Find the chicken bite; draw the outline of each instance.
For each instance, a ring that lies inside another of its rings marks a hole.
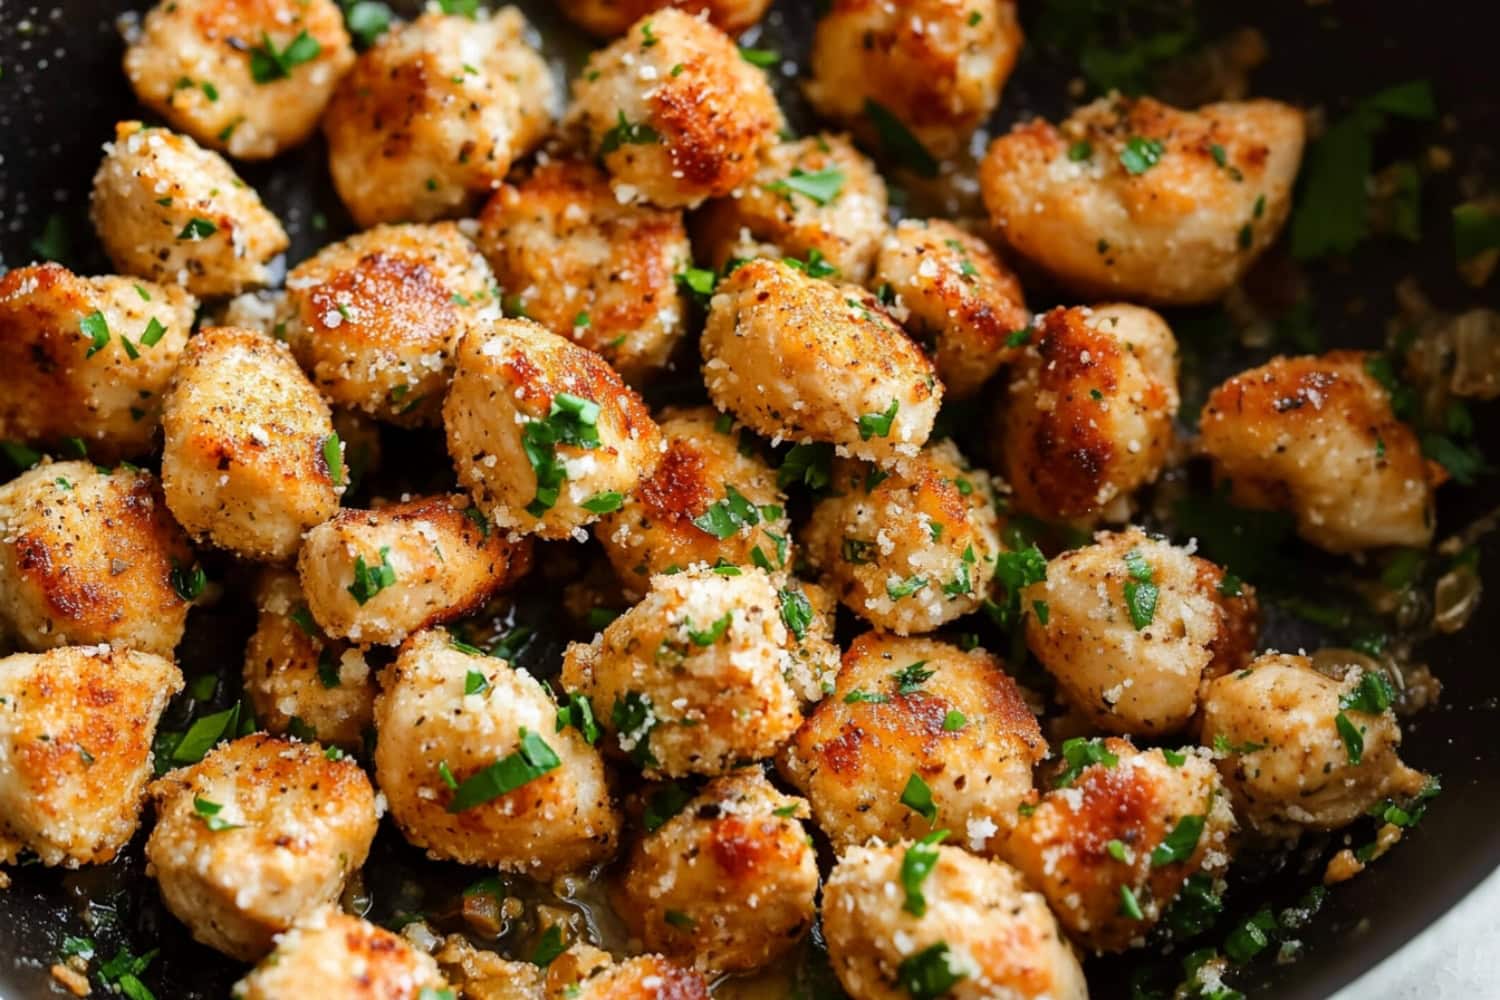
[[[856,283],[865,283],[886,225],[887,197],[885,184],[872,163],[855,149],[845,135],[824,134],[778,143],[765,153],[754,176],[730,195],[707,202],[691,220],[695,245],[715,271],[723,271],[730,261],[760,257],[801,259],[809,273]]]
[[[223,158],[183,135],[133,121],[116,124],[116,141],[105,145],[105,156],[94,178],[90,206],[91,219],[106,253],[121,272],[181,286],[194,295],[205,297],[234,295],[269,282],[268,261],[288,247],[288,238],[281,225]]]
[[[812,277],[781,262],[761,259],[743,264],[717,286],[702,338],[703,371],[710,399],[758,433],[777,440],[830,442],[852,456],[884,463],[915,454],[928,438],[944,393],[930,362],[900,328],[874,295],[852,285],[840,285]]]
[[[807,802],[778,793],[757,767],[749,767],[712,780],[676,814],[635,842],[613,896],[615,908],[647,950],[660,952],[708,972],[743,972],[763,967],[791,949],[813,922],[819,877],[814,849],[801,820],[807,817]]]
[[[158,482],[148,471],[123,467],[104,472],[87,462],[46,463],[0,486],[0,633],[11,633],[25,648],[39,650],[60,646],[106,643],[170,657],[182,636],[192,593],[183,593],[194,557],[183,532],[168,512]]]
[[[338,81],[356,60],[339,6],[331,0],[163,0],[148,12],[124,56],[124,71],[139,101],[201,143],[243,159],[267,159],[304,141],[313,131]]]
[[[639,19],[619,40],[590,56],[583,73],[574,80],[565,127],[578,134],[589,156],[599,158],[620,201],[642,200],[665,208],[693,207],[707,198],[727,195],[754,176],[760,154],[772,145],[784,121],[764,72],[743,59],[733,41],[710,23],[669,6]]]
[[[980,167],[981,192],[996,229],[1008,245],[1079,296],[1119,297],[1165,305],[1203,304],[1222,298],[1277,236],[1288,214],[1306,132],[1301,111],[1269,100],[1209,104],[1194,111],[1179,110],[1150,99],[1113,96],[1085,105],[1057,128],[1040,119],[1017,126],[992,144]]]
[[[0,277],[0,369],[7,373],[6,392],[0,395],[0,440],[52,448],[73,438],[97,462],[137,457],[151,451],[161,416],[161,396],[187,344],[197,301],[180,288],[113,276],[85,278],[50,263],[14,269]]]
[[[171,696],[183,688],[182,675],[171,661],[152,654],[102,646],[69,646],[39,654],[18,653],[0,659],[0,864],[16,864],[22,849],[32,851],[44,865],[72,867],[110,862],[135,834],[151,773],[152,744],[159,717]]]
[[[1082,945],[1096,952],[1117,951],[1143,944],[1147,934],[1175,900],[1189,877],[1217,880],[1229,865],[1235,821],[1217,772],[1206,752],[1138,750],[1124,739],[1065,741],[1062,756],[1067,765],[1031,811],[1022,816],[997,851],[1045,895],[1064,930]]]
[[[523,315],[605,357],[632,385],[642,383],[666,365],[684,333],[686,308],[676,275],[693,260],[681,213],[634,202],[621,202],[609,185],[608,176],[596,164],[578,159],[547,159],[522,180],[501,187],[481,212],[477,240],[506,296],[508,313]]]
[[[275,935],[291,927],[298,918],[338,898],[348,875],[363,865],[378,824],[375,795],[367,777],[351,757],[332,758],[319,746],[256,733],[215,748],[197,764],[170,772],[150,786],[158,819],[145,847],[149,874],[156,879],[165,905],[190,931],[195,940],[240,961],[254,961],[269,952]]]
[[[461,482],[496,526],[548,538],[583,537],[582,529],[653,472],[660,457],[660,433],[641,399],[600,356],[524,320],[504,320],[465,336],[459,343],[452,382],[443,409],[448,448]]]
[[[590,644],[574,643],[567,649],[561,675],[565,690],[589,696],[611,741],[650,777],[723,773],[739,761],[769,758],[802,721],[782,598],[771,578],[760,569],[746,568],[737,576],[722,576],[705,567],[654,577],[645,599],[609,624]]]
[[[757,566],[769,572],[782,571],[796,563],[790,542],[790,521],[785,512],[786,497],[777,484],[776,472],[756,453],[742,450],[731,418],[706,406],[661,413],[659,425],[665,447],[657,468],[594,525],[594,531],[624,587],[642,590],[651,576],[701,565]]]
[[[233,1000],[301,1000],[313,989],[321,1000],[422,1000],[453,995],[432,957],[408,944],[405,939],[356,916],[346,915],[330,904],[303,915],[291,928],[277,936],[274,950],[232,988]]]
[[[1040,317],[1026,339],[1029,345],[1013,368],[996,413],[998,463],[1012,488],[1012,507],[1037,517],[1089,525],[1099,520],[1125,521],[1131,512],[1133,492],[1158,478],[1173,443],[1173,422],[1178,409],[1176,341],[1166,323],[1153,311],[1129,305],[1107,305],[1052,310]]]
[[[922,163],[956,155],[999,102],[1001,90],[1016,61],[1023,41],[1014,0],[907,0],[901,3],[874,3],[869,0],[831,0],[817,24],[810,58],[811,78],[804,87],[809,100],[819,115],[847,124],[868,139],[878,139],[890,154],[887,135],[907,131],[927,151]]]
[[[435,858],[523,873],[543,879],[601,862],[613,855],[621,820],[606,786],[603,760],[577,727],[557,728],[558,708],[542,684],[525,671],[453,641],[445,631],[433,628],[410,637],[383,676],[376,708],[375,772],[393,817],[407,839]]]
[[[946,997],[963,1000],[1086,1000],[1088,993],[1082,970],[1042,896],[1028,888],[1019,873],[1001,862],[984,860],[953,846],[905,843],[888,846],[855,846],[845,851],[831,873],[824,890],[822,917],[831,966],[852,1000],[910,1000],[914,997]]]
[[[982,853],[1015,821],[1018,807],[1033,796],[1032,768],[1048,751],[1036,719],[998,659],[979,648],[966,653],[935,640],[893,638],[872,631],[856,639],[846,651],[834,692],[815,709],[777,760],[781,773],[810,800],[814,819],[838,849],[877,839],[888,842],[925,836],[935,826],[953,830],[955,842]]]
[[[468,331],[483,329],[502,316],[494,282],[484,259],[454,223],[380,226],[327,246],[287,274],[286,295],[278,310],[280,334],[319,390],[334,405],[356,409],[384,421],[402,425],[437,424],[450,373],[449,359],[458,340]]]
[[[704,15],[710,23],[728,35],[737,35],[760,21],[771,4],[771,0],[559,0],[559,6],[570,20],[595,36],[609,38],[623,33],[637,20],[654,11],[674,7],[695,15]]]
[[[531,566],[531,541],[525,538],[513,542],[491,526],[465,495],[442,495],[409,500],[369,510],[345,509],[308,532],[298,557],[298,571],[311,616],[328,635],[362,644],[394,645],[418,630],[452,620],[477,610],[497,591],[525,574]]]
[[[162,480],[168,507],[190,534],[250,559],[282,561],[294,556],[305,530],[333,516],[346,481],[341,447],[333,432],[329,409],[298,367],[286,345],[251,330],[221,327],[204,329],[190,341],[167,395],[163,414],[164,442]]]
[[[904,635],[927,632],[977,609],[987,596],[1002,542],[988,474],[970,467],[951,440],[927,447],[889,473],[858,461],[838,460],[833,468],[831,493],[816,504],[802,536],[808,560],[845,606],[877,627]]]
[[[1335,351],[1321,356],[1281,357],[1229,379],[1211,393],[1200,418],[1200,448],[1211,460],[1217,480],[1228,485],[1230,500],[1246,507],[1288,511],[1296,517],[1297,533],[1308,543],[1341,554],[1388,546],[1426,547],[1435,530],[1434,489],[1445,477],[1440,467],[1424,458],[1417,434],[1393,412],[1391,394],[1372,372],[1378,356],[1362,351]]]
[[[1020,354],[1020,332],[1030,325],[1032,315],[1025,305],[1020,281],[982,240],[946,220],[907,220],[894,227],[881,243],[871,284],[892,301],[891,313],[926,346],[948,394],[957,399],[972,397],[1001,366]]]
[[[327,636],[314,621],[295,573],[270,567],[263,572],[256,586],[257,627],[245,646],[244,688],[258,724],[273,734],[294,734],[353,751],[364,745],[372,724],[375,691],[373,675],[361,649]]]
[[[1383,676],[1350,668],[1340,680],[1316,671],[1306,656],[1266,653],[1244,670],[1218,677],[1203,686],[1201,736],[1204,745],[1212,748],[1238,815],[1251,828],[1267,837],[1293,839],[1303,830],[1330,831],[1348,825],[1388,796],[1407,797],[1421,792],[1427,777],[1405,765],[1399,757],[1400,727],[1390,707],[1391,691]]]
[[[422,222],[463,215],[504,178],[511,165],[539,144],[551,125],[556,92],[545,60],[526,40],[529,24],[515,7],[504,7],[492,14],[482,7],[474,16],[447,15],[432,11],[393,29],[361,55],[336,92],[323,119],[330,173],[344,205],[362,229],[389,222]]]
[[[1056,680],[1060,697],[1097,728],[1113,733],[1156,737],[1182,729],[1197,710],[1200,680],[1242,668],[1253,657],[1259,611],[1252,587],[1229,578],[1218,566],[1132,527],[1125,532],[1097,535],[1094,544],[1064,552],[1048,564],[1045,579],[1024,589],[1023,605],[1037,610],[1026,618],[1027,646]]]
[[[710,1000],[709,984],[701,974],[658,955],[642,955],[615,962],[608,961],[605,954],[602,961],[590,963],[569,981],[549,968],[547,1000]]]

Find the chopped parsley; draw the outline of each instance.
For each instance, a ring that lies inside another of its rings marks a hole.
[[[928,582],[925,578],[914,575],[903,580],[887,583],[887,595],[892,600],[900,600],[919,592],[927,586]]]
[[[589,696],[578,692],[570,692],[565,697],[564,704],[559,707],[556,714],[555,727],[556,732],[561,732],[569,726],[575,728],[590,745],[596,744],[601,734]]]
[[[1070,145],[1067,152],[1068,159],[1073,162],[1082,162],[1090,160],[1093,154],[1093,148],[1090,142],[1086,140],[1079,140]]]
[[[637,765],[643,767],[655,767],[658,761],[650,749],[650,736],[657,723],[649,698],[637,691],[627,691],[624,696],[616,698],[611,710],[611,722],[619,737],[622,749],[629,747],[628,754]]]
[[[925,668],[926,660],[918,660],[895,672],[891,676],[897,687],[897,693],[901,695],[911,695],[920,689],[922,684],[934,675],[935,670]]]
[[[189,221],[177,235],[177,240],[188,240],[195,241],[207,238],[217,232],[217,226],[211,221],[197,217],[193,217]]]
[[[951,709],[945,714],[942,726],[943,731],[948,732],[957,732],[962,730],[967,724],[967,719],[963,712],[956,709]]]
[[[110,338],[110,332],[107,321],[101,311],[96,310],[79,320],[79,329],[82,334],[90,339],[91,343],[85,354],[85,358],[90,358],[107,346]]]
[[[610,128],[602,138],[599,150],[600,156],[606,156],[617,151],[624,145],[647,145],[659,142],[660,136],[655,129],[644,123],[632,123],[628,121],[623,110],[617,112],[618,116],[617,124]]]
[[[825,443],[797,444],[788,451],[782,460],[777,473],[778,486],[784,489],[794,484],[800,483],[816,493],[826,490],[832,482],[831,466],[833,455],[833,445]]]
[[[1382,673],[1366,671],[1362,674],[1357,686],[1350,692],[1342,696],[1339,703],[1341,709],[1358,711],[1370,714],[1380,714],[1390,707],[1393,701],[1394,693],[1387,679]]]
[[[1205,817],[1200,815],[1188,815],[1180,818],[1174,827],[1152,852],[1150,857],[1153,868],[1187,861],[1195,851],[1205,825]]]
[[[232,824],[219,815],[224,807],[219,803],[208,800],[199,796],[195,796],[193,801],[194,811],[197,817],[203,821],[208,830],[215,832],[241,828],[241,824]]]
[[[1141,175],[1158,163],[1165,151],[1165,145],[1159,140],[1135,136],[1128,139],[1118,155],[1120,161],[1130,175]]]
[[[893,398],[886,410],[880,413],[865,414],[860,416],[857,421],[858,431],[862,441],[867,441],[876,436],[881,437],[888,437],[893,420],[899,409],[899,401]]]
[[[1142,920],[1144,916],[1134,891],[1129,885],[1121,885],[1119,889],[1120,903],[1119,910],[1120,914],[1134,920]]]
[[[1154,580],[1154,571],[1138,549],[1132,549],[1123,557],[1130,579],[1125,582],[1123,589],[1124,598],[1135,631],[1141,631],[1153,622],[1160,591]]]
[[[169,580],[175,591],[184,602],[192,603],[201,595],[206,586],[207,580],[206,574],[200,565],[195,562],[189,567],[184,567],[174,557],[169,575]]]
[[[1347,761],[1350,766],[1356,766],[1361,763],[1364,749],[1364,742],[1361,729],[1352,722],[1342,710],[1335,717],[1335,727],[1345,748]]]
[[[709,506],[704,513],[692,519],[691,524],[720,540],[730,537],[744,527],[754,526],[760,522],[760,510],[732,485],[726,482],[724,499]]]
[[[642,824],[647,833],[654,832],[675,816],[681,813],[691,798],[690,792],[676,781],[665,783],[648,797],[642,815]]]
[[[171,761],[180,764],[197,763],[219,740],[235,738],[240,727],[242,708],[239,702],[227,709],[195,719],[188,729],[177,742],[169,755]]]
[[[336,431],[325,438],[322,448],[322,454],[332,483],[335,487],[345,485],[345,471],[340,437]]]
[[[952,954],[946,942],[939,941],[905,958],[897,968],[897,979],[900,984],[914,1000],[935,1000],[948,995],[953,987],[968,975],[960,969],[956,969]]]
[[[344,13],[346,26],[360,48],[367,48],[389,29],[393,13],[387,4],[378,0],[358,0],[352,3],[348,0],[344,0]]]
[[[622,506],[624,498],[620,492],[614,491],[600,491],[587,499],[581,504],[585,509],[595,514],[606,514],[616,511]]]
[[[322,686],[326,689],[338,688],[341,684],[340,663],[334,657],[333,650],[329,647],[325,647],[320,651],[317,666],[317,675]]]
[[[250,65],[252,78],[258,85],[289,77],[294,68],[317,58],[322,52],[321,44],[304,29],[282,49],[278,49],[268,34],[262,32],[262,45],[250,49]]]
[[[447,807],[448,813],[458,813],[485,803],[534,781],[560,766],[561,761],[547,743],[534,732],[522,727],[520,731],[520,745],[517,751],[475,773],[458,785]]]
[[[814,612],[809,600],[799,588],[783,588],[778,591],[781,618],[785,626],[798,642],[805,638],[814,616]]]
[[[911,773],[900,797],[900,803],[920,815],[930,823],[935,823],[937,816],[937,808],[932,797],[931,789],[921,777],[914,772]]]
[[[776,50],[742,47],[738,48],[741,56],[746,62],[761,68],[766,68],[776,65],[781,59],[780,53]]]
[[[818,248],[810,248],[805,262],[795,257],[782,257],[782,263],[813,278],[827,278],[836,277],[839,273],[838,268],[829,262]]]
[[[596,402],[566,393],[558,393],[553,396],[547,417],[528,421],[522,431],[522,447],[533,469],[537,482],[534,497],[525,509],[531,516],[539,518],[554,506],[559,498],[561,487],[567,478],[566,467],[556,458],[557,445],[569,445],[590,450],[599,447],[600,439],[597,428],[600,406]]]
[[[482,694],[488,691],[491,685],[484,673],[478,670],[471,669],[466,672],[464,691],[465,696]],[[483,655],[482,651],[474,647],[468,647],[465,651],[473,650],[472,655]]]
[[[361,607],[384,589],[394,584],[397,578],[395,571],[389,561],[389,546],[383,546],[379,549],[380,563],[374,566],[367,565],[362,555],[357,555],[353,572],[353,581],[346,589]]]
[[[949,830],[937,830],[920,839],[905,850],[899,876],[905,892],[904,911],[921,918],[926,912],[926,900],[921,889],[939,859],[938,845],[949,836]]]
[[[566,950],[560,926],[555,923],[546,928],[530,959],[531,963],[539,967],[546,968],[560,955]]]
[[[1091,738],[1075,737],[1064,741],[1061,748],[1063,758],[1067,766],[1053,781],[1054,787],[1062,788],[1071,786],[1086,768],[1100,763],[1107,768],[1114,768],[1118,763],[1118,756],[1107,748],[1102,738]]]
[[[883,155],[925,178],[935,178],[939,171],[939,163],[920,141],[896,115],[880,103],[867,98],[864,106],[865,114],[875,128]]]
[[[843,171],[832,167],[810,172],[794,166],[788,177],[764,185],[765,190],[784,195],[789,199],[793,193],[802,195],[821,207],[836,199],[843,187],[846,177]]]

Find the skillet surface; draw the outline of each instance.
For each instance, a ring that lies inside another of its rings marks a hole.
[[[1442,775],[1444,789],[1420,827],[1362,876],[1336,889],[1315,922],[1301,933],[1304,955],[1292,965],[1261,961],[1237,973],[1233,982],[1252,996],[1324,997],[1392,953],[1500,865],[1500,676],[1495,667],[1500,618],[1485,608],[1465,632],[1426,643],[1419,652],[1445,685],[1440,706],[1407,721],[1404,755],[1411,764]],[[1458,164],[1497,179],[1496,150],[1477,145],[1500,135],[1500,72],[1479,5],[1439,2],[1418,13],[1409,4],[1345,2],[1320,5],[1287,2],[1202,11],[1206,34],[1247,24],[1264,33],[1272,56],[1252,77],[1254,93],[1339,112],[1354,98],[1415,77],[1432,81],[1445,123],[1423,130],[1390,129],[1377,147],[1376,165],[1416,155],[1435,141],[1455,151]],[[77,269],[95,274],[110,270],[93,245],[86,218],[88,183],[115,120],[139,115],[119,67],[122,46],[113,18],[138,4],[132,0],[63,0],[52,7],[0,0],[0,265],[14,267],[31,261],[29,244],[54,212],[68,220]],[[71,874],[20,867],[9,890],[0,892],[0,997],[56,996],[46,971],[67,934],[92,934],[105,958],[123,943],[137,953],[162,949],[145,979],[160,998],[224,997],[240,967],[195,943],[162,908],[140,857],[140,838],[126,857],[104,868]],[[1423,199],[1424,242],[1418,247],[1389,239],[1367,241],[1346,265],[1310,271],[1325,346],[1379,346],[1398,279],[1414,274],[1438,308],[1453,311],[1496,302],[1496,292],[1463,287],[1453,270],[1447,212],[1458,199],[1452,174],[1430,178]],[[292,263],[351,228],[328,182],[321,144],[316,141],[268,165],[237,166],[293,234]],[[195,610],[180,657],[189,675],[209,670],[237,678],[249,621],[213,608]],[[1032,47],[1008,85],[995,128],[1038,112],[1057,114],[1071,66]],[[1311,851],[1290,856],[1231,893],[1230,916],[1290,902],[1320,874],[1322,854]],[[1500,477],[1490,476],[1475,488],[1447,488],[1440,494],[1440,538],[1500,504]],[[523,601],[516,619],[535,622],[543,633],[522,662],[546,675],[554,671],[560,641],[555,602],[539,594]],[[793,58],[806,51],[813,4],[780,0],[765,40]],[[523,3],[561,67],[580,52],[578,41],[547,3]],[[1185,342],[1215,377],[1257,363],[1271,352]],[[1089,964],[1094,996],[1129,995],[1126,979],[1138,958]],[[1314,647],[1317,631],[1273,612],[1263,645]],[[371,870],[406,872],[418,859],[386,829],[372,854]],[[450,866],[423,865],[421,881],[433,897],[451,892],[474,876]],[[1490,456],[1500,455],[1500,426],[1483,410],[1478,442]],[[208,566],[235,598],[241,576],[222,561]],[[1300,548],[1289,554],[1303,573],[1316,575],[1324,560]],[[1483,568],[1493,570],[1500,545],[1493,537],[1483,543]],[[419,439],[392,443],[414,455],[437,442]],[[387,916],[404,901],[378,898],[373,917]]]

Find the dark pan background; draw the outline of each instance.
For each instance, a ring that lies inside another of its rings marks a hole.
[[[1445,685],[1441,706],[1408,722],[1404,755],[1411,764],[1441,774],[1445,789],[1417,830],[1360,878],[1337,888],[1314,925],[1302,933],[1306,955],[1292,965],[1258,962],[1235,979],[1251,996],[1324,997],[1401,947],[1500,864],[1500,621],[1493,593],[1467,632],[1434,641],[1420,650]],[[1271,42],[1271,60],[1253,75],[1255,94],[1343,111],[1352,99],[1415,77],[1433,81],[1444,123],[1417,132],[1390,128],[1377,148],[1376,166],[1439,141],[1455,151],[1459,167],[1479,170],[1493,184],[1500,171],[1492,144],[1500,133],[1500,89],[1494,8],[1476,3],[1336,2],[1317,6],[1289,1],[1201,6],[1205,22],[1258,27]],[[55,6],[0,0],[0,264],[14,268],[30,261],[29,244],[53,211],[69,218],[76,266],[89,273],[108,271],[86,227],[86,192],[114,120],[139,115],[119,67],[122,46],[113,19],[136,4],[121,0],[65,0]],[[65,934],[85,933],[84,910],[114,910],[116,930],[99,934],[104,958],[123,940],[138,953],[160,946],[161,954],[145,978],[161,1000],[224,996],[241,969],[197,944],[161,909],[153,883],[144,877],[137,843],[124,859],[103,868],[74,874],[18,868],[12,889],[0,892],[0,997],[49,996],[47,970]],[[1345,265],[1317,268],[1314,289],[1324,343],[1378,347],[1399,277],[1415,273],[1438,308],[1453,311],[1496,302],[1495,285],[1479,292],[1461,285],[1453,270],[1447,213],[1457,199],[1453,174],[1430,178],[1424,192],[1424,244],[1372,239]],[[293,262],[349,228],[327,179],[319,141],[268,164],[237,167],[293,232]],[[208,609],[196,611],[180,659],[192,668],[237,673],[247,626],[243,619]],[[1006,91],[996,125],[1060,108],[1065,69],[1030,52]],[[1231,903],[1241,913],[1265,901],[1284,906],[1322,870],[1318,860],[1294,855],[1256,891]],[[1442,491],[1440,536],[1500,504],[1500,476],[1469,490],[1449,486]],[[781,1],[771,31],[788,56],[803,52],[813,4]],[[554,54],[578,53],[549,3],[521,3],[545,31]],[[1129,961],[1117,960],[1089,968],[1095,996],[1125,995]],[[1286,648],[1315,643],[1315,633],[1296,623],[1272,619],[1267,642]],[[1479,408],[1479,438],[1488,456],[1500,456],[1500,433],[1491,408]],[[371,866],[409,861],[411,854],[386,830],[376,847]],[[1227,372],[1259,362],[1264,355],[1237,353],[1208,359],[1214,369]],[[1494,577],[1497,543],[1485,542],[1483,566]],[[540,620],[558,617],[543,598],[529,612]],[[321,211],[328,221],[326,231],[312,221]],[[236,575],[221,563],[217,579]],[[456,876],[434,869],[434,881]]]

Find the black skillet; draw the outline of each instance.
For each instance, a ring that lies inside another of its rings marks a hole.
[[[1413,765],[1441,774],[1444,789],[1417,830],[1365,874],[1335,889],[1312,925],[1298,933],[1305,946],[1297,962],[1252,961],[1232,981],[1252,997],[1325,997],[1392,954],[1500,865],[1500,675],[1493,652],[1500,647],[1500,617],[1483,608],[1465,632],[1427,642],[1418,651],[1444,683],[1440,706],[1407,722],[1404,755]],[[1494,15],[1477,3],[1436,3],[1420,9],[1392,2],[1202,4],[1204,35],[1247,24],[1263,32],[1272,56],[1252,77],[1254,94],[1340,112],[1355,98],[1415,77],[1432,81],[1444,124],[1390,130],[1377,148],[1376,165],[1416,156],[1434,141],[1453,150],[1459,167],[1496,181],[1495,138],[1500,135],[1500,74],[1495,70]],[[88,184],[114,120],[140,115],[119,68],[122,43],[114,20],[139,0],[62,0],[54,6],[0,0],[0,264],[13,268],[33,259],[32,243],[55,214],[71,238],[71,262],[85,272],[106,272],[85,221]],[[136,954],[161,949],[144,978],[161,1000],[224,996],[242,969],[194,942],[163,909],[143,868],[138,841],[113,865],[73,874],[21,866],[0,896],[0,997],[57,996],[46,972],[67,935],[91,935],[104,958],[124,944]],[[1454,275],[1447,214],[1457,199],[1454,173],[1429,178],[1423,198],[1423,244],[1371,240],[1346,263],[1311,269],[1318,327],[1326,346],[1379,346],[1397,279],[1414,274],[1439,308],[1454,311],[1496,302],[1494,293],[1468,289]],[[293,234],[292,262],[350,228],[327,179],[321,144],[316,141],[267,165],[241,167]],[[424,865],[387,829],[370,862],[377,920],[436,904],[476,876],[452,866]],[[1329,844],[1259,865],[1230,894],[1230,912],[1205,942],[1219,942],[1234,919],[1265,904],[1286,905],[1317,880]],[[231,699],[248,623],[233,611],[196,610],[180,657],[189,674],[215,670],[226,679],[215,705]],[[1072,69],[1068,56],[1031,47],[1008,87],[994,126],[1001,129],[1035,112],[1058,114]],[[539,587],[515,612],[543,632],[522,659],[544,675],[555,669],[560,640],[554,601]],[[1472,488],[1445,487],[1440,502],[1440,537],[1500,504],[1500,475]],[[779,2],[763,41],[794,57],[806,52],[814,3]],[[547,3],[523,3],[561,66],[574,63],[583,45]],[[1185,334],[1184,350],[1209,371],[1221,374],[1257,363],[1270,353],[1193,343]],[[1145,960],[1138,955],[1088,965],[1094,996],[1128,996],[1128,978]],[[1286,648],[1318,643],[1317,630],[1273,612],[1265,641]],[[221,609],[242,604],[244,574],[223,560],[209,563],[229,591]],[[1328,562],[1297,546],[1286,552],[1293,575],[1314,579]],[[1043,7],[1112,8],[1099,0],[1023,4],[1023,18],[1032,28]],[[1490,455],[1500,455],[1500,426],[1482,410],[1478,440]],[[419,437],[392,439],[393,455],[416,455],[440,443]],[[1170,316],[1180,333],[1192,328],[1193,315]],[[1496,543],[1485,541],[1483,566],[1494,567]],[[785,86],[782,95],[795,113],[800,103]]]

